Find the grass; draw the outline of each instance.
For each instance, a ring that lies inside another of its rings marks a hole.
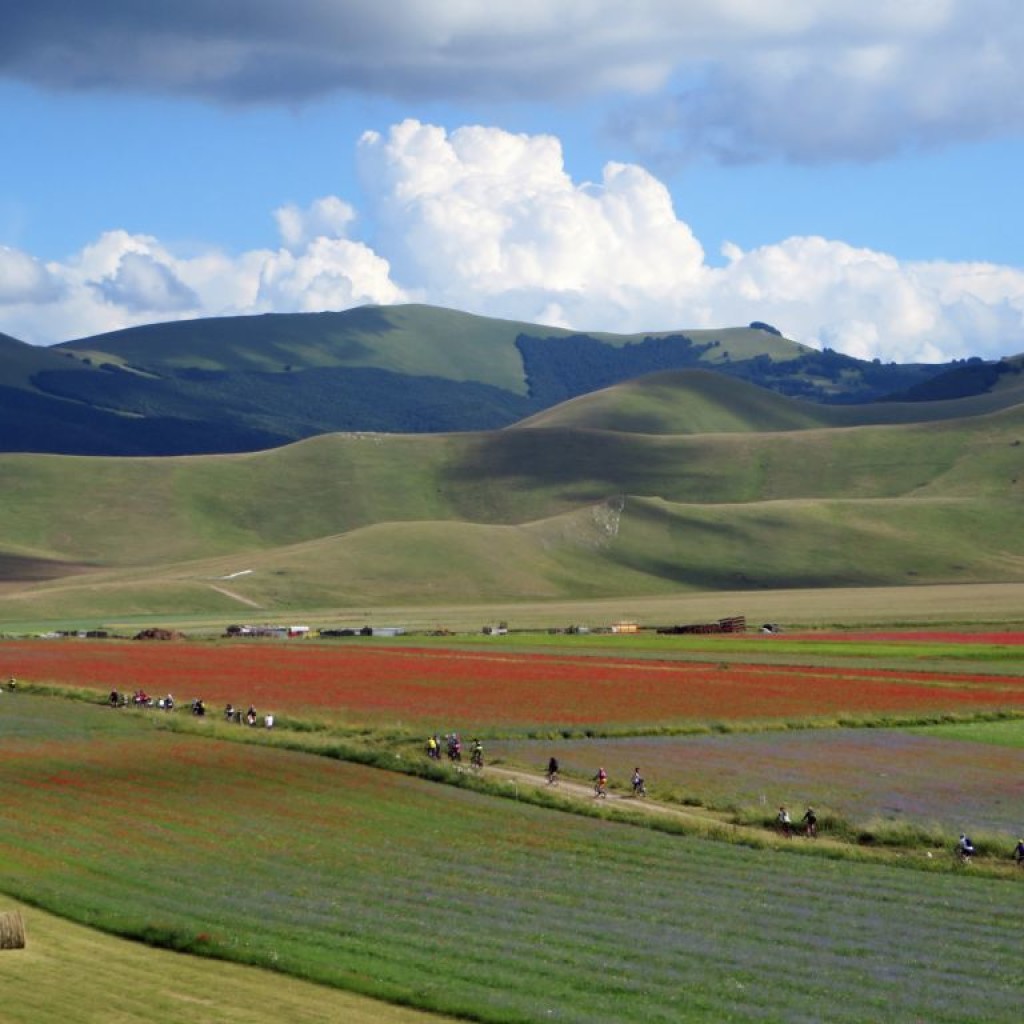
[[[1016,546],[1019,499],[1014,448],[1023,415],[1019,408],[988,416],[937,423],[738,434],[656,435],[569,428],[540,428],[451,435],[327,435],[276,450],[239,455],[157,459],[76,458],[17,454],[0,456],[5,502],[0,511],[0,552],[32,561],[62,579],[12,585],[0,599],[3,620],[56,616],[214,613],[407,604],[564,601],[620,595],[627,600],[682,593],[939,583],[1017,582],[1024,576],[1024,551]],[[227,584],[217,578],[246,569],[254,571]]]
[[[320,1024],[326,1019],[356,1024],[438,1024],[446,1018],[380,1002],[273,972],[203,957],[182,955],[138,942],[131,942],[72,922],[34,907],[0,897],[0,908],[19,909],[25,921],[28,941],[25,950],[0,954],[0,982],[4,995],[2,1017],[4,1024],[109,1024],[195,1024],[279,1024],[283,1019],[296,1024]]]
[[[942,739],[951,739],[1010,747],[1016,749],[1024,749],[1024,720],[962,722],[925,726],[915,729],[917,733]]]
[[[830,1006],[830,1021],[889,1020],[1015,1020],[1020,986],[1017,919],[1004,882],[959,874],[911,872],[881,865],[803,857],[638,829],[308,756],[164,733],[142,718],[17,695],[0,720],[5,788],[0,889],[95,926],[154,942],[255,964],[329,984],[487,1021],[564,1020],[672,1021],[738,1019],[793,1020],[808,1006]],[[972,1000],[962,1002],[964,978],[971,978]]]

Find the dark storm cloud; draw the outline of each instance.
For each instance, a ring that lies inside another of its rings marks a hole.
[[[190,0],[166,5],[127,0],[36,0],[6,11],[0,41],[0,75],[57,90],[141,91],[184,94],[228,102],[293,102],[347,90],[413,98],[464,97],[468,88],[482,97],[510,96],[546,89],[561,92],[569,88],[580,69],[557,56],[550,17],[543,15],[536,27],[524,15],[516,26],[511,8],[502,16],[502,4],[452,5],[411,0],[295,0],[286,4],[276,0]],[[537,64],[545,65],[545,82],[536,82]]]
[[[646,158],[708,156],[722,161],[874,159],[905,151],[1024,132],[1024,73],[1018,55],[1024,47],[1024,9],[1017,0],[701,0],[308,0],[183,0],[174,4],[119,0],[35,0],[7,7],[0,33],[0,76],[54,90],[98,90],[182,95],[231,104],[299,103],[335,93],[375,94],[403,101],[444,100],[469,103],[503,99],[550,103],[564,97],[603,94],[617,103],[616,129]]]

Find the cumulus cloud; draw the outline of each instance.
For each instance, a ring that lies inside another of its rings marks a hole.
[[[31,303],[48,303],[57,299],[61,290],[59,281],[42,263],[27,254],[5,246],[0,246],[0,304]]]
[[[552,136],[524,136],[481,125],[452,131],[410,120],[362,138],[357,153],[378,232],[374,247],[345,236],[356,219],[354,207],[338,197],[321,197],[304,210],[287,205],[276,212],[282,247],[230,256],[215,249],[181,256],[151,237],[109,231],[66,263],[42,267],[27,254],[0,249],[0,329],[29,341],[53,342],[158,319],[348,308],[356,304],[422,301],[488,315],[584,330],[635,332],[717,328],[767,320],[795,340],[869,359],[930,362],[973,356],[991,358],[1024,351],[1024,270],[982,263],[902,262],[889,254],[819,237],[793,237],[748,251],[727,244],[722,265],[710,262],[661,181],[640,166],[610,162],[598,182],[574,181],[565,168],[560,142]]]
[[[405,293],[391,280],[389,264],[363,244],[341,239],[333,239],[321,236],[312,240],[299,256],[285,250],[275,254],[268,254],[260,269],[259,287],[254,306],[259,310],[310,312],[343,309],[363,303],[392,304],[405,299]]]
[[[704,253],[687,225],[675,216],[667,188],[640,167],[614,163],[606,166],[601,183],[574,183],[565,170],[561,146],[555,137],[515,135],[495,128],[469,127],[447,134],[442,128],[409,120],[393,128],[387,137],[367,132],[360,144],[361,171],[368,188],[375,187],[376,217],[385,228],[382,242],[399,275],[406,275],[442,303],[467,308],[510,293],[534,293],[583,298],[592,309],[604,294],[607,306],[629,306],[631,295],[664,296],[698,272]]]
[[[283,243],[291,251],[299,250],[316,238],[323,237],[344,238],[356,215],[352,206],[337,197],[328,196],[317,199],[305,211],[294,204],[288,204],[275,211],[275,217]]]
[[[277,250],[252,250],[233,257],[213,247],[179,256],[154,238],[118,230],[107,232],[65,262],[47,268],[48,290],[13,287],[18,280],[6,273],[9,267],[39,266],[26,254],[0,248],[0,324],[7,333],[33,343],[48,344],[141,324],[194,317],[338,309],[369,303],[389,304],[405,300],[407,294],[391,280],[387,262],[362,243],[318,235],[299,245],[301,235],[345,206],[340,200],[323,199],[304,211],[290,209],[282,227],[282,238],[289,244]]]
[[[181,1],[173,5],[39,0],[6,10],[0,45],[0,76],[57,89],[158,92],[235,103],[288,103],[348,92],[415,100],[513,99],[546,103],[582,94],[641,98],[616,118],[618,130],[648,156],[679,158],[700,154],[734,162],[783,156],[793,160],[870,159],[905,150],[1022,133],[1024,68],[1018,57],[1024,43],[1024,8],[1015,0],[739,0],[635,0],[627,5],[618,0],[468,0],[457,4],[422,0],[348,0],[342,5],[313,0]]]
[[[147,253],[125,252],[121,258],[115,272],[92,284],[108,303],[120,306],[130,312],[150,312],[173,313],[195,309],[199,305],[198,298],[175,274],[167,264],[161,263]]]

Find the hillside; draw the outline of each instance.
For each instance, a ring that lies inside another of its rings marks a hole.
[[[1024,401],[1024,377],[1017,362],[1004,361],[1005,370],[991,378],[992,389],[983,393],[924,401],[891,401],[852,405],[830,405],[789,398],[723,374],[699,369],[671,371],[648,375],[561,403],[521,421],[515,428],[555,428],[600,429],[627,433],[680,434],[782,431],[878,424],[922,423],[979,416],[1009,408]]]
[[[714,373],[648,377],[552,412],[548,422],[506,430],[429,435],[333,434],[265,452],[184,458],[136,459],[0,455],[0,575],[0,616],[9,619],[37,616],[180,613],[323,607],[339,604],[571,598],[697,590],[890,585],[918,582],[1004,582],[1024,580],[1024,538],[1019,529],[1024,403],[988,414],[917,423],[834,426],[815,424],[804,404],[748,388],[724,388]],[[625,409],[644,432],[624,430]],[[615,430],[597,429],[602,406]],[[849,416],[851,409],[828,409],[822,418]],[[689,425],[678,409],[697,408]],[[676,433],[668,432],[668,412],[676,416]]]
[[[1004,365],[938,366],[869,363],[828,351],[818,352],[789,341],[767,325],[715,330],[675,330],[632,335],[577,332],[423,306],[361,307],[341,312],[231,317],[142,326],[40,349],[0,335],[0,451],[87,455],[171,455],[256,451],[331,432],[432,433],[499,429],[581,396],[651,373],[701,368],[784,395],[832,405],[873,403],[901,393],[920,406],[934,405],[930,398],[989,393],[1005,388]]]

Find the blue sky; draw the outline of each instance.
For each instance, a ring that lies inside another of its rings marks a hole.
[[[370,302],[417,301],[583,329],[634,331],[718,327],[766,319],[797,340],[887,362],[997,357],[1024,352],[1024,226],[1019,183],[1024,177],[1024,9],[1010,0],[692,0],[536,0],[442,3],[412,0],[181,1],[172,8],[117,0],[39,0],[7,15],[0,47],[0,119],[7,145],[0,183],[0,332],[41,345],[140,323],[218,315],[339,309]]]

